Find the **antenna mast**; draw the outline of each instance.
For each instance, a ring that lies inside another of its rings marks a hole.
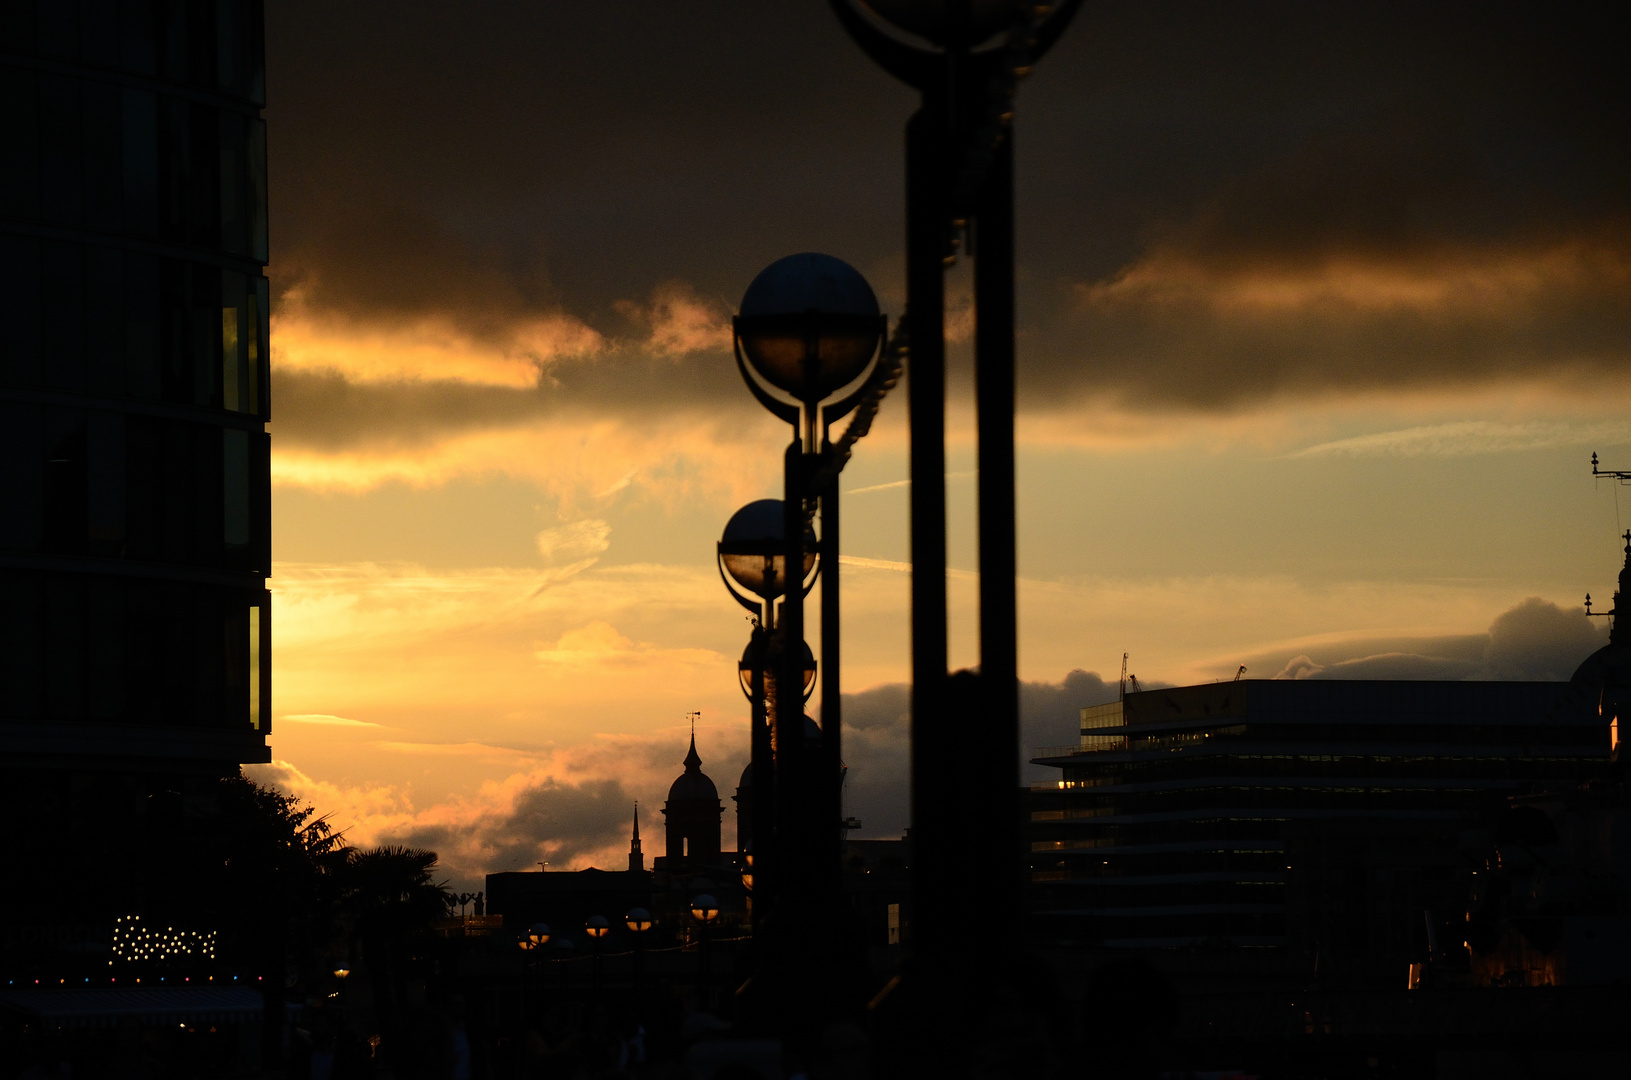
[[[1592,471],[1593,478],[1604,477],[1614,479],[1623,484],[1631,485],[1631,470],[1616,470],[1599,468],[1599,461],[1597,453],[1593,452],[1591,457]]]

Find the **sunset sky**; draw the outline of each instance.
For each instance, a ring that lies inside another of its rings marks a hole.
[[[474,887],[482,871],[617,864],[637,798],[649,852],[661,850],[660,804],[685,752],[688,711],[701,710],[697,749],[727,800],[746,757],[746,707],[733,672],[748,626],[713,569],[713,542],[737,505],[777,493],[785,431],[749,398],[729,358],[728,316],[758,269],[796,250],[834,253],[866,273],[892,317],[903,302],[902,129],[915,100],[851,47],[822,3],[436,4],[285,0],[267,7],[272,222],[275,764],[250,771],[307,799],[357,839],[433,846],[454,883]],[[1589,453],[1631,469],[1631,91],[1616,35],[1555,5],[1092,4],[1021,89],[1018,105],[1020,655],[1028,746],[1072,741],[1076,708],[1110,696],[1123,651],[1143,681],[1288,676],[1560,678],[1603,638],[1579,608],[1586,590],[1609,606],[1631,494],[1590,478]],[[873,837],[905,827],[904,686],[908,657],[905,395],[897,391],[846,472],[844,611],[850,807]],[[976,663],[967,265],[950,271],[952,663]]]

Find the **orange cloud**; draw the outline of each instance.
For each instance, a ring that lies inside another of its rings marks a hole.
[[[1441,315],[1482,315],[1509,318],[1519,312],[1539,313],[1561,299],[1587,294],[1624,296],[1631,293],[1631,249],[1609,237],[1568,237],[1550,242],[1484,247],[1458,246],[1413,253],[1344,252],[1300,259],[1202,256],[1177,248],[1160,248],[1103,282],[1077,286],[1080,300],[1086,308],[1112,308],[1126,305],[1201,306],[1218,313],[1262,316],[1311,311],[1370,313],[1402,311]]]
[[[558,416],[502,426],[455,430],[413,444],[369,443],[336,448],[306,443],[284,444],[274,438],[271,468],[273,484],[317,490],[361,493],[393,482],[429,487],[460,479],[506,476],[527,480],[562,500],[564,513],[593,509],[606,499],[631,490],[670,507],[701,499],[729,508],[774,488],[781,469],[773,422],[768,417],[745,424],[687,413],[640,422],[615,417]]]
[[[614,306],[623,315],[648,329],[649,337],[642,343],[645,350],[659,356],[672,357],[698,352],[729,349],[732,336],[729,307],[722,302],[703,300],[687,283],[674,281],[661,284],[653,292],[649,304],[642,305],[627,301],[617,301]]]
[[[560,360],[590,358],[605,348],[605,338],[582,322],[564,313],[527,316],[490,335],[479,335],[442,314],[427,314],[399,321],[363,320],[309,309],[299,289],[286,292],[272,321],[272,359],[276,369],[287,371],[333,371],[352,382],[447,381],[522,389],[537,385],[541,373]]]

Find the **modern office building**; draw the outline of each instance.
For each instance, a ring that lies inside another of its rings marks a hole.
[[[1035,762],[1061,769],[1061,778],[1032,792],[1031,857],[1037,923],[1046,939],[1092,947],[1271,950],[1292,967],[1334,978],[1403,985],[1409,963],[1423,960],[1437,922],[1459,916],[1475,861],[1464,855],[1486,815],[1513,793],[1578,782],[1610,757],[1609,725],[1565,682],[1247,681],[1127,693],[1122,700],[1083,709],[1079,745],[1045,750]]]
[[[199,3],[7,4],[8,24],[0,35],[0,411],[0,665],[0,751],[6,763],[47,761],[75,768],[150,762],[168,769],[213,768],[266,759],[269,530],[267,420],[266,176],[260,4],[248,1]]]
[[[194,781],[269,758],[269,549],[267,208],[262,13],[259,0],[66,0],[0,5],[0,807],[24,851],[12,850],[15,877],[50,876],[69,863],[104,882],[86,912],[131,886],[124,852],[208,809],[193,792]]]

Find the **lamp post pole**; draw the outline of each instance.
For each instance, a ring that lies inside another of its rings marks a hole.
[[[644,1004],[644,940],[646,933],[653,927],[653,920],[649,912],[643,907],[635,907],[625,914],[625,924],[633,937],[633,944],[635,975],[634,984],[634,1009],[636,1024],[641,1023]]]
[[[603,940],[610,931],[609,921],[602,915],[590,916],[585,925],[585,931],[592,941],[592,982],[591,1003],[599,1005],[601,986],[602,945]]]
[[[816,820],[815,863],[823,871],[825,891],[836,895],[841,886],[842,848],[840,825],[842,818],[842,731],[840,641],[840,570],[839,547],[840,525],[837,469],[827,469],[822,489],[816,493],[820,501],[820,555],[821,575],[820,636],[821,646],[822,736],[815,773],[819,786],[814,793],[813,806]],[[835,451],[829,440],[824,439],[823,458],[830,462]]]
[[[840,880],[838,837],[842,815],[839,799],[841,741],[839,635],[837,478],[855,441],[866,434],[881,398],[893,384],[899,368],[888,349],[878,352],[886,326],[870,286],[854,268],[831,256],[807,253],[782,258],[759,274],[746,292],[732,329],[739,371],[758,402],[792,427],[793,435],[784,452],[784,491],[777,551],[784,580],[779,590],[763,590],[774,693],[767,707],[773,753],[753,758],[755,846],[760,868],[754,918],[788,904],[809,905],[836,891]],[[823,587],[820,620],[824,674],[822,736],[817,746],[805,745],[802,702],[806,685],[804,582],[811,565],[818,565]],[[830,439],[830,424],[855,412],[838,443]],[[809,523],[818,505],[823,535],[818,542]],[[772,630],[770,620],[778,594],[782,602]],[[774,800],[763,798],[767,780],[775,787]]]
[[[786,514],[783,502],[761,499],[738,510],[728,522],[718,548],[721,578],[738,602],[754,614],[755,625],[738,670],[743,689],[752,704],[750,795],[752,809],[751,838],[739,838],[739,843],[752,842],[759,853],[764,881],[763,896],[775,896],[797,851],[783,851],[777,837],[785,834],[777,815],[779,785],[787,781],[777,776],[776,738],[780,716],[789,703],[802,718],[803,690],[815,660],[800,640],[794,692],[788,694],[783,669],[784,640],[777,618],[776,601],[781,598],[786,612],[785,592],[791,587],[802,591],[803,571],[802,553],[794,574],[784,569],[789,546],[785,541]],[[807,528],[799,552],[814,547],[814,535]],[[756,929],[762,909],[755,907],[754,922]]]
[[[766,628],[756,625],[750,640],[750,653],[752,660],[751,682],[753,701],[753,718],[750,754],[751,843],[754,852],[756,881],[760,902],[753,906],[751,921],[754,934],[758,934],[761,915],[765,907],[765,896],[774,894],[775,887],[773,875],[776,870],[773,811],[776,795],[771,735],[768,713],[766,676],[769,648]],[[774,603],[766,606],[773,611]]]
[[[704,1011],[711,1009],[711,974],[709,928],[711,923],[718,917],[720,910],[714,898],[708,894],[702,894],[693,899],[691,909],[693,916],[698,923],[702,972],[702,1006]]]
[[[852,0],[829,0],[842,26],[870,58],[921,93],[921,106],[906,124],[907,314],[911,344],[909,392],[912,586],[912,694],[913,956],[934,972],[958,963],[960,866],[970,850],[997,865],[988,890],[991,918],[1007,926],[1023,911],[1023,863],[1018,784],[1017,600],[1015,586],[1013,159],[1012,98],[1018,81],[1063,33],[1082,1],[1066,0],[1055,8],[1023,2],[977,4],[961,0],[864,0],[869,16]],[[974,259],[980,633],[980,672],[971,694],[947,693],[944,321],[944,271],[962,244]],[[930,47],[907,43],[899,34],[914,35]],[[875,17],[888,20],[895,32],[885,32]]]
[[[804,482],[806,463],[802,435],[796,431],[784,454],[784,561],[788,575],[777,632],[778,640],[777,708],[774,717],[774,771],[780,796],[773,809],[778,837],[778,898],[807,894],[814,885],[809,847],[809,807],[805,791],[805,749],[802,695],[793,689],[802,686],[802,647],[804,640],[803,584],[801,571],[805,555]]]

